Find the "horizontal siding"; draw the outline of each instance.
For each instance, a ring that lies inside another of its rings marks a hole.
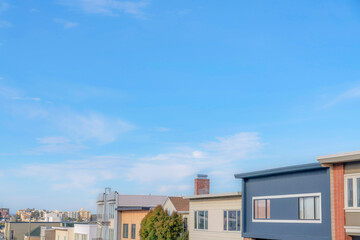
[[[241,232],[233,232],[223,231],[223,210],[241,210],[241,197],[234,197],[228,198],[209,199],[191,200],[190,205],[189,228],[190,240],[202,240],[237,239],[241,239]],[[194,210],[208,210],[208,230],[198,230],[194,229]]]

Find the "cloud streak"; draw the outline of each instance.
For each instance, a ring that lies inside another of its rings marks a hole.
[[[79,9],[87,13],[95,14],[99,14],[111,16],[117,16],[121,13],[124,13],[139,17],[143,15],[143,9],[148,6],[149,2],[147,1],[128,1],[106,0],[63,0],[59,2],[70,7]]]
[[[55,23],[59,23],[59,24],[63,25],[64,29],[68,29],[73,28],[79,26],[79,23],[68,21],[63,19],[55,18],[54,21]]]
[[[352,88],[345,91],[341,93],[336,96],[331,100],[323,106],[325,108],[333,106],[341,103],[344,102],[353,100],[358,99],[360,98],[360,86],[358,86],[353,88]]]

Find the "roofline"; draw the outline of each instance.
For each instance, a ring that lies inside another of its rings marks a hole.
[[[118,211],[124,211],[139,210],[149,210],[155,207],[151,207],[137,206],[120,206],[115,209]]]
[[[243,179],[259,177],[263,177],[267,176],[283,174],[287,173],[298,172],[314,170],[324,168],[318,163],[311,163],[309,164],[305,164],[292,166],[277,168],[270,169],[245,173],[237,174],[233,175],[238,179]]]
[[[231,192],[229,193],[225,193],[209,194],[205,194],[189,196],[185,196],[182,198],[187,199],[193,200],[198,199],[206,199],[217,198],[234,197],[241,197],[242,195],[242,193],[240,192]]]
[[[352,151],[354,152],[349,152],[334,154],[329,155],[319,156],[316,158],[321,164],[325,164],[330,163],[330,164],[335,163],[347,162],[360,161],[360,151]]]

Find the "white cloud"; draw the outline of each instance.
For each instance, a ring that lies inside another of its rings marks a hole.
[[[60,24],[63,25],[64,29],[67,29],[79,26],[79,24],[75,22],[68,21],[63,19],[55,18],[54,21],[55,22]]]
[[[130,14],[136,16],[142,16],[143,14],[142,10],[149,4],[148,1],[129,1],[107,0],[60,0],[60,3],[72,7],[79,8],[83,11],[89,13],[98,14],[102,14],[106,15],[115,16],[119,15],[119,13],[125,13]]]
[[[162,132],[166,132],[170,131],[170,129],[165,127],[157,127],[156,126],[155,131]]]
[[[159,191],[160,194],[172,194],[177,193],[178,195],[182,195],[183,193],[187,191],[193,187],[192,185],[164,185],[160,187],[158,191]]]
[[[166,182],[174,184],[180,182],[187,177],[192,176],[200,172],[204,172],[220,176],[227,176],[231,178],[237,169],[237,164],[242,160],[246,160],[252,158],[254,154],[259,152],[263,145],[258,133],[254,132],[243,132],[231,136],[223,137],[216,137],[217,141],[202,143],[196,149],[188,149],[178,152],[166,153],[138,159],[134,165],[127,171],[127,176],[129,180],[136,180],[141,182],[154,183]]]
[[[12,27],[12,24],[9,22],[4,20],[0,20],[0,28],[7,28]]]
[[[109,118],[97,113],[84,114],[80,114],[70,112],[66,113],[62,113],[61,116],[57,116],[53,119],[60,129],[65,132],[69,136],[77,141],[89,141],[94,140],[102,144],[106,144],[114,141],[118,138],[120,134],[124,133],[133,129],[133,126],[121,120]]]
[[[339,94],[322,106],[325,107],[330,107],[334,105],[338,104],[342,102],[354,100],[360,98],[360,87],[358,86],[353,88],[352,88],[345,91]]]

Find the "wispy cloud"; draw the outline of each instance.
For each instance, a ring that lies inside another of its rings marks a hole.
[[[0,28],[7,28],[12,27],[12,24],[10,22],[3,20],[1,20],[0,23]]]
[[[79,150],[85,149],[86,147],[80,143],[73,143],[71,139],[64,137],[42,137],[44,138],[39,138],[37,139],[40,144],[40,146],[30,152],[37,154],[40,153],[70,153]]]
[[[3,11],[4,11],[10,8],[11,5],[8,3],[4,1],[0,1],[0,12]]]
[[[60,0],[60,3],[74,8],[78,8],[87,13],[98,14],[113,16],[117,16],[121,13],[125,13],[130,14],[136,16],[143,16],[143,9],[150,3],[147,1],[131,1],[109,0]]]
[[[68,21],[63,19],[55,18],[54,21],[55,22],[60,24],[63,25],[64,29],[74,28],[75,27],[79,26],[79,23],[75,22]]]
[[[345,91],[337,95],[325,104],[324,103],[323,107],[330,107],[340,103],[353,100],[358,99],[360,98],[360,86],[358,86],[353,88],[352,88]]]
[[[170,129],[165,127],[157,127],[156,126],[155,131],[160,132],[166,132],[170,131]]]
[[[146,183],[161,183],[166,182],[172,185],[179,185],[186,178],[200,172],[204,172],[220,176],[228,178],[233,176],[235,169],[238,169],[239,161],[251,159],[253,155],[259,152],[263,145],[258,133],[254,132],[243,132],[231,136],[223,137],[218,137],[216,141],[201,143],[196,147],[188,149],[183,151],[167,153],[157,155],[138,159],[134,165],[127,171],[127,176],[129,180],[134,180]],[[164,188],[158,190],[164,191]]]

